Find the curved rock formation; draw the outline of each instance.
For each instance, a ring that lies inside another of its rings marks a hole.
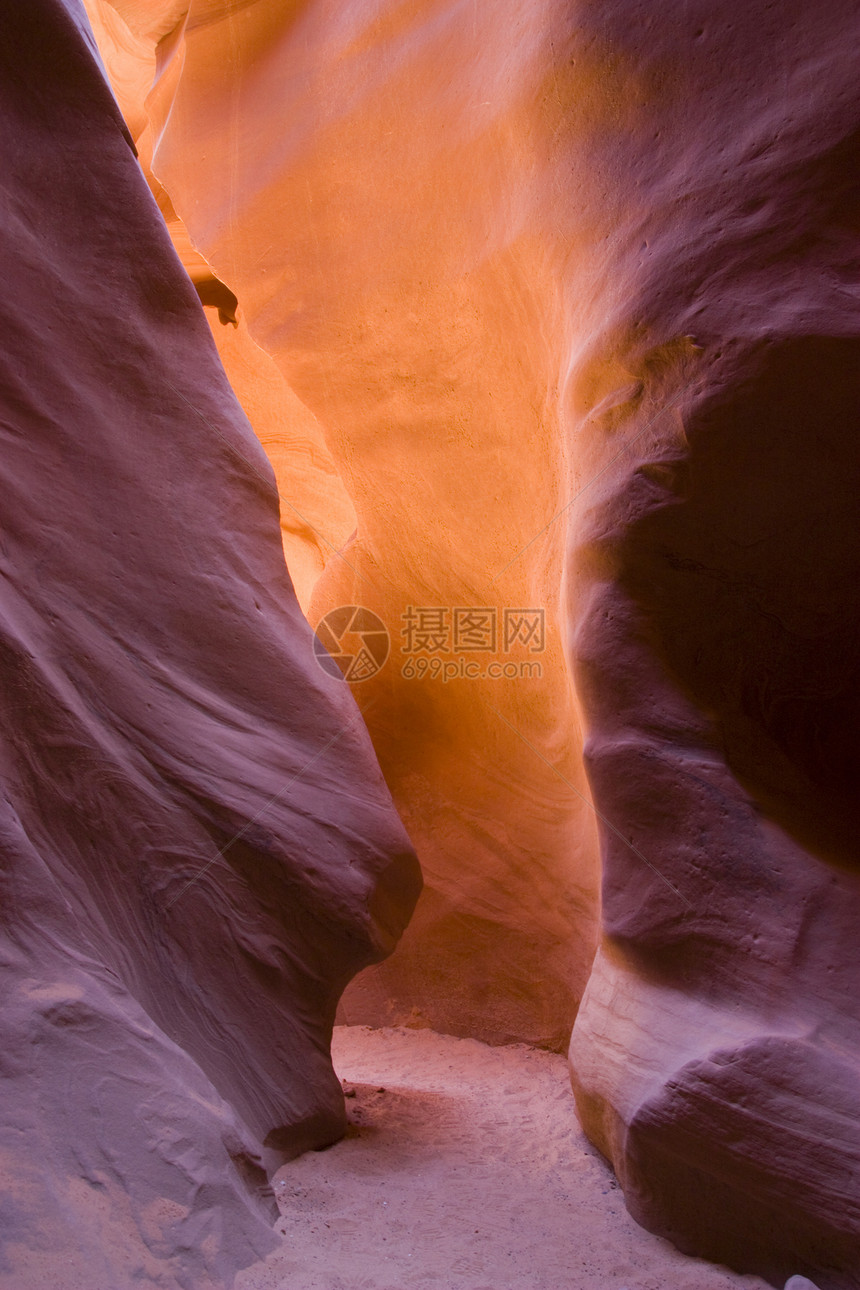
[[[86,0],[86,8],[116,97],[135,143],[141,166],[165,220],[175,248],[205,307],[218,350],[231,384],[274,468],[280,501],[282,540],[293,585],[302,608],[307,610],[314,587],[329,560],[336,559],[357,525],[355,511],[325,444],[322,427],[287,384],[271,357],[251,340],[236,294],[218,277],[191,241],[169,195],[152,171],[153,132],[145,104],[153,84],[166,76],[160,61],[171,67],[170,51],[182,52],[177,40],[183,29],[187,5],[170,0],[144,4]]]
[[[853,55],[860,29],[858,6],[714,7],[665,12],[647,28],[643,6],[600,6],[600,43],[613,52],[626,111],[625,132],[590,138],[589,165],[610,179],[612,235],[600,252],[606,282],[625,284],[625,296],[594,328],[579,373],[581,388],[614,366],[636,393],[580,436],[581,451],[603,471],[589,512],[571,532],[577,689],[587,713],[589,775],[604,827],[603,917],[606,936],[572,1035],[572,1078],[585,1126],[616,1167],[634,1216],[684,1248],[781,1281],[801,1271],[829,1290],[860,1285],[860,1049],[856,933],[860,913],[856,781],[860,457],[854,432],[860,403],[860,299],[856,291],[860,118]]]
[[[856,742],[858,709],[857,356],[858,109],[855,59],[858,4],[617,0],[356,5],[198,0],[163,7],[163,26],[147,34],[158,76],[147,102],[153,167],[207,263],[236,292],[251,331],[319,422],[357,513],[358,537],[315,586],[312,618],[335,605],[365,603],[398,637],[412,607],[544,607],[548,634],[539,686],[409,677],[404,650],[361,693],[379,758],[425,862],[429,888],[401,953],[351,995],[346,1016],[427,1019],[452,1031],[557,1042],[570,1020],[592,949],[593,839],[581,800],[580,713],[602,838],[604,939],[572,1037],[572,1074],[584,1123],[615,1164],[636,1217],[684,1246],[779,1279],[805,1271],[828,1290],[858,1286],[858,1084]],[[134,29],[136,5],[116,0]],[[561,664],[572,656],[576,696]]]
[[[418,869],[348,689],[321,670],[284,568],[272,471],[227,383],[195,292],[178,261],[132,152],[128,133],[82,31],[83,12],[58,0],[3,6],[0,80],[5,316],[0,361],[0,511],[0,746],[4,992],[0,1010],[4,1115],[0,1138],[4,1199],[2,1285],[22,1290],[56,1283],[56,1273],[116,1288],[149,1282],[192,1289],[224,1284],[240,1266],[270,1247],[264,1166],[338,1137],[345,1125],[341,1093],[327,1053],[336,1002],[351,974],[391,949],[418,894]]]
[[[856,928],[860,910],[853,773],[858,686],[858,455],[850,432],[860,406],[857,325],[836,274],[803,257],[795,269],[781,265],[787,319],[779,329],[759,323],[751,335],[725,338],[727,354],[713,362],[685,409],[683,450],[638,461],[604,512],[592,556],[612,557],[618,579],[593,595],[579,631],[580,678],[595,720],[587,749],[598,802],[633,847],[607,836],[604,884],[605,948],[595,967],[571,1047],[575,1087],[588,1129],[616,1164],[634,1214],[683,1246],[777,1279],[802,1269],[828,1287],[856,1287],[860,1255],[860,1049],[858,1035]],[[855,254],[847,233],[822,219],[823,196],[836,190],[845,172],[839,152],[823,158],[796,232],[815,229],[837,269]],[[778,170],[763,179],[765,189],[778,193]],[[809,335],[818,303],[820,333]]]
[[[747,378],[724,384],[719,367],[686,416],[684,454],[640,463],[617,499],[595,547],[617,559],[618,581],[594,594],[579,636],[582,683],[593,699],[589,757],[598,803],[624,837],[607,835],[604,884],[605,947],[595,967],[570,1048],[575,1086],[588,1129],[616,1164],[634,1214],[683,1246],[778,1279],[802,1267],[827,1287],[856,1287],[860,1255],[860,1050],[858,1046],[856,930],[860,909],[853,788],[848,789],[857,698],[855,576],[857,459],[849,430],[858,408],[855,343],[824,336],[797,343],[771,338],[742,343]],[[630,523],[636,492],[642,509]]]
[[[267,3],[194,5],[154,47],[149,63],[158,69],[140,145],[200,254],[236,293],[253,339],[275,359],[289,386],[317,418],[356,512],[356,536],[338,559],[330,559],[309,603],[312,623],[339,606],[361,604],[382,618],[391,636],[391,658],[355,691],[389,785],[421,858],[426,890],[397,953],[347,991],[343,1016],[350,1021],[410,1021],[497,1041],[520,1039],[564,1048],[596,944],[596,842],[580,754],[579,720],[564,658],[563,523],[553,522],[567,501],[567,467],[555,391],[563,327],[552,264],[533,234],[534,129],[533,82],[545,79],[543,16],[533,13],[517,46],[496,13],[428,3],[426,13]],[[131,5],[117,4],[135,39],[155,39]],[[456,630],[471,609],[483,626],[471,639]],[[530,609],[541,621],[536,635],[515,626]]]

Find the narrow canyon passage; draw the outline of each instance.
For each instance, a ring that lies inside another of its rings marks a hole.
[[[309,1153],[282,1168],[273,1179],[281,1214],[282,1249],[237,1278],[236,1290],[741,1290],[766,1290],[766,1282],[687,1257],[631,1220],[611,1169],[586,1138],[572,1113],[567,1067],[562,1056],[519,1045],[498,1048],[425,1030],[337,1027],[332,1057],[346,1089],[350,1129],[346,1139],[327,1151]]]
[[[0,1290],[809,1290],[860,1290],[860,450],[860,106],[856,66],[860,0],[394,0],[0,0],[0,251],[6,307],[0,371]]]

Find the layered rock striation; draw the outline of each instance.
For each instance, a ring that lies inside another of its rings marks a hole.
[[[585,1127],[614,1163],[636,1218],[686,1248],[781,1281],[802,1272],[829,1290],[859,1285],[857,917],[858,521],[858,133],[856,0],[822,6],[621,0],[353,5],[203,2],[154,5],[145,24],[133,0],[99,0],[149,52],[138,112],[149,165],[210,271],[234,292],[250,333],[321,428],[334,469],[355,510],[357,531],[308,592],[311,620],[340,605],[363,604],[384,619],[396,647],[388,665],[357,691],[384,771],[424,862],[428,888],[400,952],[347,995],[346,1017],[413,1022],[488,1037],[563,1043],[592,964],[600,847],[603,935],[570,1045],[574,1086]],[[456,646],[439,618],[435,645],[414,650],[414,613],[543,608],[546,633],[539,676],[443,678]]]
[[[283,562],[273,473],[223,373],[196,293],[174,252],[75,4],[3,5],[0,83],[4,319],[0,361],[0,702],[0,853],[3,861],[0,1169],[5,1193],[0,1283],[16,1290],[62,1284],[219,1286],[273,1245],[265,1170],[295,1152],[336,1140],[346,1122],[328,1047],[337,998],[353,973],[391,949],[419,892],[417,865],[348,689],[320,668]]]

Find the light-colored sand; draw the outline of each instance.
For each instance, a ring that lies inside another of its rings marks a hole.
[[[520,1046],[495,1048],[422,1030],[338,1027],[333,1046],[335,1066],[349,1091],[350,1135],[326,1152],[308,1154],[280,1170],[274,1181],[282,1215],[283,1249],[237,1278],[236,1290],[593,1290],[765,1290],[765,1282],[683,1256],[665,1242],[644,1231],[629,1217],[613,1175],[585,1138],[575,1117],[564,1057]]]

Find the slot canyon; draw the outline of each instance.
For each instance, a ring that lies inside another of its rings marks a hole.
[[[860,3],[856,0],[65,0],[0,0],[4,309],[0,370],[0,830],[3,992],[0,1002],[0,1290],[860,1290],[860,380]]]

